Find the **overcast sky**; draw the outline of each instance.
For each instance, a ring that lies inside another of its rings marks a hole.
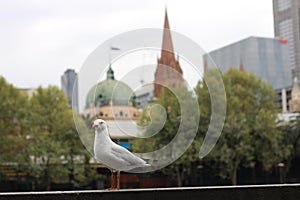
[[[60,77],[67,68],[72,68],[79,71],[84,61],[95,48],[111,37],[126,31],[144,28],[163,28],[165,4],[167,4],[170,25],[172,30],[180,33],[195,41],[207,51],[213,50],[250,36],[273,37],[273,23],[272,0],[194,0],[171,0],[167,1],[159,0],[72,0],[61,1],[57,0],[0,0],[0,75],[4,76],[8,81],[18,87],[23,88],[53,85],[60,86]]]

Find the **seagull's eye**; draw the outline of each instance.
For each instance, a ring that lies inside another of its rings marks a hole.
[[[103,122],[100,122],[100,124],[103,124]]]

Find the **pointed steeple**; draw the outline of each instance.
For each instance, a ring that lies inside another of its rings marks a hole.
[[[165,53],[170,53],[168,54],[172,53],[174,56],[174,50],[172,40],[170,28],[169,22],[168,18],[167,9],[165,9],[165,14],[164,29],[163,33],[162,50],[161,57],[163,57]]]
[[[107,72],[107,81],[109,79],[114,80],[114,72],[111,67],[111,63],[109,66],[109,68]]]
[[[184,84],[183,75],[182,69],[181,69],[179,61],[175,57],[174,49],[172,40],[170,27],[168,18],[167,9],[165,9],[165,15],[164,26],[162,42],[162,46],[161,57],[157,59],[158,64],[157,68],[155,72],[155,78],[154,82],[160,84],[155,84],[154,87],[154,97],[158,97],[162,94],[163,88],[162,84],[164,84],[169,87],[173,87],[180,86]]]

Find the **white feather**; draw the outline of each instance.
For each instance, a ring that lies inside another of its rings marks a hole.
[[[140,158],[121,146],[113,142],[110,137],[109,134],[105,121],[100,119],[96,119],[94,123],[95,129],[94,152],[95,157],[97,161],[103,164],[112,169],[120,171],[128,171],[139,167],[143,167],[150,166],[150,165],[146,163],[147,162]]]

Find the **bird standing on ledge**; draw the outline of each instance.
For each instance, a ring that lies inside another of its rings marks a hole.
[[[120,189],[120,171],[128,171],[137,168],[151,166],[142,159],[138,157],[126,149],[115,143],[110,138],[106,122],[101,119],[96,119],[93,124],[93,128],[95,128],[94,153],[95,159],[99,162],[105,165],[110,169],[111,173],[111,186],[110,190],[116,189]],[[117,173],[117,186],[115,186],[115,170]]]

